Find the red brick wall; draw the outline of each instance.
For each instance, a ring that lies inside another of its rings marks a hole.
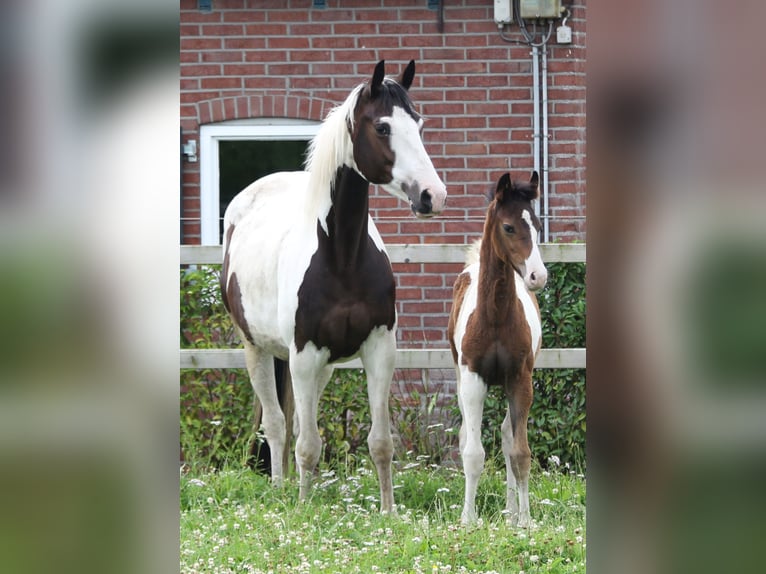
[[[410,95],[427,120],[424,139],[433,162],[448,187],[448,208],[440,219],[422,221],[414,219],[406,205],[375,189],[370,203],[381,233],[388,243],[465,243],[480,237],[486,204],[484,195],[502,173],[510,170],[514,177],[528,177],[533,165],[532,70],[529,46],[501,40],[493,19],[493,0],[446,1],[443,34],[437,30],[437,12],[427,9],[427,0],[327,0],[327,9],[313,9],[311,0],[214,0],[212,13],[199,13],[196,0],[181,0],[181,123],[185,139],[198,139],[199,124],[248,117],[283,117],[321,120],[332,106],[344,100],[353,86],[368,79],[377,60],[386,59],[388,72],[397,74],[410,59],[416,60],[417,74]],[[552,236],[558,241],[585,240],[585,0],[575,0],[568,23],[573,29],[572,45],[557,46],[554,33],[548,48],[549,148],[549,199]],[[429,264],[399,264],[394,267],[398,282],[399,337],[401,346],[444,346],[452,283],[461,266]],[[184,236],[189,244],[199,242],[199,163],[185,163],[183,173]],[[514,25],[507,35],[521,39]]]

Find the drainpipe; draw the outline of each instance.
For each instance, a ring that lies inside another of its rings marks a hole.
[[[539,49],[537,45],[533,44],[531,53],[532,61],[533,93],[533,147],[534,169],[545,181],[545,176],[541,173],[540,158],[540,140],[541,136],[540,127],[540,96],[539,73]],[[535,214],[540,217],[541,213],[540,200],[534,202]]]
[[[542,51],[542,140],[543,145],[542,160],[543,161],[542,172],[543,191],[542,196],[544,218],[543,219],[543,242],[547,243],[550,241],[549,222],[550,217],[548,204],[549,184],[549,156],[548,147],[549,143],[548,120],[547,65],[547,44],[543,42]]]

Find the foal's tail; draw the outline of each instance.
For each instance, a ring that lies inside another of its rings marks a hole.
[[[480,252],[482,239],[477,240],[466,249],[466,255],[465,259],[466,267],[479,262],[480,258]]]

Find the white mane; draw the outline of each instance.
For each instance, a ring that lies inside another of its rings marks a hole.
[[[309,145],[304,167],[309,174],[309,197],[306,205],[307,213],[310,217],[318,217],[323,228],[327,231],[326,218],[331,206],[331,188],[338,168],[344,164],[357,169],[353,156],[353,146],[349,130],[354,131],[354,109],[365,83],[356,86],[343,103],[331,109],[324,120],[318,132]],[[395,83],[396,79],[385,77],[383,83]]]
[[[330,188],[334,180],[338,167],[344,164],[353,165],[353,150],[349,130],[350,125],[352,130],[354,118],[353,112],[356,102],[364,84],[360,84],[354,89],[343,103],[335,107],[328,113],[317,134],[310,142],[306,160],[304,164],[306,171],[310,172],[309,185],[309,193],[310,197],[307,207],[312,212],[308,215],[316,215],[321,204],[328,204],[322,211],[324,215],[329,211],[331,192]]]

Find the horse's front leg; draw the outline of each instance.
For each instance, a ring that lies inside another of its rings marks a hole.
[[[505,417],[501,426],[502,446],[505,461],[507,486],[506,491],[506,518],[509,523],[513,525],[518,525],[519,521],[519,500],[518,487],[511,460],[514,446],[514,435],[511,420],[510,408],[507,408]]]
[[[460,447],[465,479],[465,489],[464,504],[461,519],[462,524],[470,524],[476,521],[477,517],[475,506],[475,498],[480,477],[484,467],[485,457],[485,452],[481,442],[481,426],[484,404],[487,388],[483,381],[477,374],[464,367],[459,378],[458,393],[462,419],[460,434]]]
[[[366,373],[372,423],[368,439],[369,450],[378,474],[381,500],[380,507],[381,512],[395,512],[393,495],[392,474],[393,442],[391,431],[389,400],[390,387],[395,363],[396,348],[395,331],[379,326],[370,335],[360,349],[360,356]]]
[[[511,486],[514,481],[519,498],[517,504],[509,500],[506,507],[512,512],[517,511],[516,516],[511,516],[512,521],[522,527],[529,527],[531,523],[528,488],[531,463],[531,453],[528,443],[527,429],[528,415],[532,403],[533,389],[531,373],[521,376],[514,386],[509,399],[509,407],[506,419],[503,424],[503,449],[510,472],[508,476],[508,497],[513,495]]]
[[[320,392],[326,385],[333,371],[333,367],[327,364],[328,351],[319,352],[310,341],[300,353],[295,352],[295,346],[291,348],[289,364],[292,378],[295,406],[299,430],[296,442],[296,463],[299,473],[299,499],[305,500],[310,490],[313,475],[320,457],[322,444],[317,425],[317,411]]]

